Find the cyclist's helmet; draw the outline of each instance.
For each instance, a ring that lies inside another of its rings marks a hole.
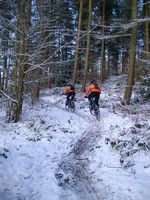
[[[73,91],[75,87],[74,86],[70,81],[67,85],[68,86],[69,86]]]
[[[96,80],[91,80],[90,83],[90,85],[93,84],[97,83],[96,82]]]
[[[73,83],[69,82],[68,81],[67,86],[71,86],[72,84]]]

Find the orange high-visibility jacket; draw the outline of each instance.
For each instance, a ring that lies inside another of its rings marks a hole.
[[[75,92],[75,90],[72,90],[70,86],[67,86],[64,92],[64,94],[67,94],[71,92]]]
[[[99,87],[95,87],[94,83],[93,85],[92,83],[88,88],[86,94],[87,97],[91,92],[94,92],[101,93],[101,88]]]

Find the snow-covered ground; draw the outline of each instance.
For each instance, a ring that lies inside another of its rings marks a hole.
[[[64,88],[56,88],[42,92],[39,103],[32,105],[27,101],[25,102],[21,122],[9,124],[5,122],[5,113],[3,109],[0,110],[0,200],[96,200],[150,200],[150,195],[149,191],[150,185],[150,141],[149,104],[142,105],[136,104],[129,106],[121,105],[121,99],[123,92],[121,85],[125,83],[120,79],[113,78],[103,85],[103,93],[101,94],[100,109],[101,118],[98,122],[94,117],[90,115],[87,99],[82,98],[85,95],[79,92],[76,96],[76,110],[74,114],[64,110],[65,96],[60,95]]]

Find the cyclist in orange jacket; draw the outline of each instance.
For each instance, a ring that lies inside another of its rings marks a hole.
[[[75,93],[75,89],[74,85],[70,84],[68,84],[64,92],[64,95],[67,95],[67,98],[66,105],[68,105],[69,99],[70,97],[72,101],[73,99],[74,101]]]
[[[93,80],[90,82],[90,84],[86,92],[86,96],[88,99],[90,103],[91,106],[92,104],[92,100],[90,99],[95,98],[95,102],[98,107],[99,107],[99,103],[98,103],[101,91],[101,88],[99,87],[97,82]]]

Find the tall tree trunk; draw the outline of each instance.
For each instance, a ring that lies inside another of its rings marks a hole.
[[[112,62],[113,66],[112,70],[112,74],[116,76],[118,75],[118,64],[119,56],[119,52],[117,48],[115,47],[116,48],[111,50],[114,50],[112,52],[113,58]]]
[[[85,92],[85,89],[87,77],[88,68],[89,58],[90,43],[90,34],[91,24],[92,10],[92,0],[89,0],[89,14],[88,23],[88,27],[87,42],[86,52],[85,63],[84,74],[82,88],[82,92]]]
[[[122,53],[122,72],[120,73],[125,74],[127,73],[127,69],[129,56],[127,51],[123,52]]]
[[[26,43],[25,22],[25,2],[17,2],[19,3],[19,7],[20,25],[21,37],[20,44],[21,42],[20,51],[18,57],[19,62],[18,65],[19,66],[18,73],[18,91],[16,95],[17,95],[17,99],[18,105],[16,109],[16,117],[15,122],[19,121],[20,115],[22,111],[23,100],[24,86],[25,69],[25,64],[24,64],[26,60],[25,59],[26,47]]]
[[[9,115],[9,121],[12,121],[17,122],[19,119],[19,114],[18,109],[19,111],[18,105],[18,92],[19,94],[18,87],[19,83],[18,82],[18,76],[20,69],[19,71],[20,59],[19,53],[21,50],[21,44],[20,46],[21,42],[20,43],[21,39],[21,36],[20,31],[21,33],[20,26],[20,6],[19,1],[20,0],[16,1],[16,21],[15,38],[15,54],[16,54],[14,66],[13,72],[13,76],[12,78],[14,83],[14,87],[12,88],[13,90],[13,94],[12,94],[14,99],[17,101],[17,103],[13,103],[13,101],[10,106],[10,110],[9,113],[6,114]]]
[[[107,66],[107,79],[110,75],[110,50],[108,46],[108,53]]]
[[[133,86],[134,82],[135,70],[136,49],[137,39],[137,25],[134,25],[132,28],[131,38],[130,53],[129,61],[128,76],[127,84],[125,92],[124,98],[127,104],[130,104],[130,101],[132,93]],[[132,0],[132,20],[134,23],[137,18],[137,0]]]
[[[2,11],[1,13],[4,18],[6,18],[6,20],[2,20],[1,23],[2,28],[3,26],[1,33],[1,48],[3,56],[2,58],[3,62],[3,69],[1,84],[3,85],[1,85],[3,90],[6,91],[8,86],[8,70],[9,72],[8,65],[8,56],[9,44],[10,34],[10,30],[9,26],[7,22],[8,21],[11,19],[10,14],[11,12],[9,2],[2,0],[2,2],[1,2],[4,7],[4,14]]]
[[[44,6],[43,8],[43,1],[41,0],[37,0],[39,12],[40,18],[40,39],[39,37],[40,47],[39,54],[37,60],[37,61],[39,65],[44,62],[47,58],[49,50],[49,48],[45,49],[44,44],[43,44],[45,39],[47,36],[43,27],[45,28],[45,26],[43,26],[45,8]],[[44,77],[41,84],[41,79],[43,72],[41,69],[37,68],[36,70],[32,72],[32,79],[34,82],[31,87],[31,94],[32,104],[33,104],[39,100],[40,92],[41,85],[43,83],[44,86],[45,82]],[[50,68],[49,65],[48,67]]]
[[[17,15],[16,26],[16,40],[15,45],[16,55],[14,71],[14,79],[15,83],[14,90],[14,98],[16,99],[17,103],[13,103],[12,111],[12,115],[10,119],[11,120],[12,120],[15,122],[19,121],[21,112],[22,112],[23,99],[24,89],[24,85],[25,73],[27,69],[27,63],[26,65],[27,57],[26,53],[27,55],[29,45],[28,42],[29,42],[27,36],[28,38],[28,33],[30,24],[29,21],[31,16],[30,14],[32,13],[28,10],[31,6],[31,0],[26,0],[28,1],[24,2],[23,3],[18,0],[16,2],[16,11]],[[30,16],[26,16],[29,14]]]
[[[78,23],[77,38],[76,44],[75,55],[74,67],[73,74],[73,84],[75,84],[77,76],[78,64],[78,59],[79,49],[80,39],[79,41],[80,36],[81,24],[82,12],[83,4],[83,0],[80,0],[80,4],[79,15]]]
[[[106,74],[105,59],[105,42],[104,38],[102,38],[101,49],[101,70],[100,77],[100,81],[103,83],[106,78]],[[106,8],[105,0],[103,0],[103,4],[102,19],[102,26],[103,24],[102,29],[102,37],[104,37],[105,31],[104,24],[105,26],[105,6]]]
[[[3,57],[4,61],[4,65],[3,76],[2,87],[4,91],[5,89],[6,91],[7,85],[8,80],[7,82],[8,76],[7,72],[8,70],[8,65],[7,67],[8,58],[7,54],[8,48],[8,41],[9,37],[8,30],[7,30],[5,31],[4,32],[4,39],[3,37],[4,43],[4,50],[3,48],[4,54],[4,59]]]
[[[149,54],[150,48],[149,41],[150,43],[150,22],[147,20],[144,24],[144,59],[149,60],[150,58]],[[150,1],[148,4],[148,0],[144,0],[143,3],[144,3],[143,10],[144,17],[146,18],[150,17],[150,11],[149,7]]]

